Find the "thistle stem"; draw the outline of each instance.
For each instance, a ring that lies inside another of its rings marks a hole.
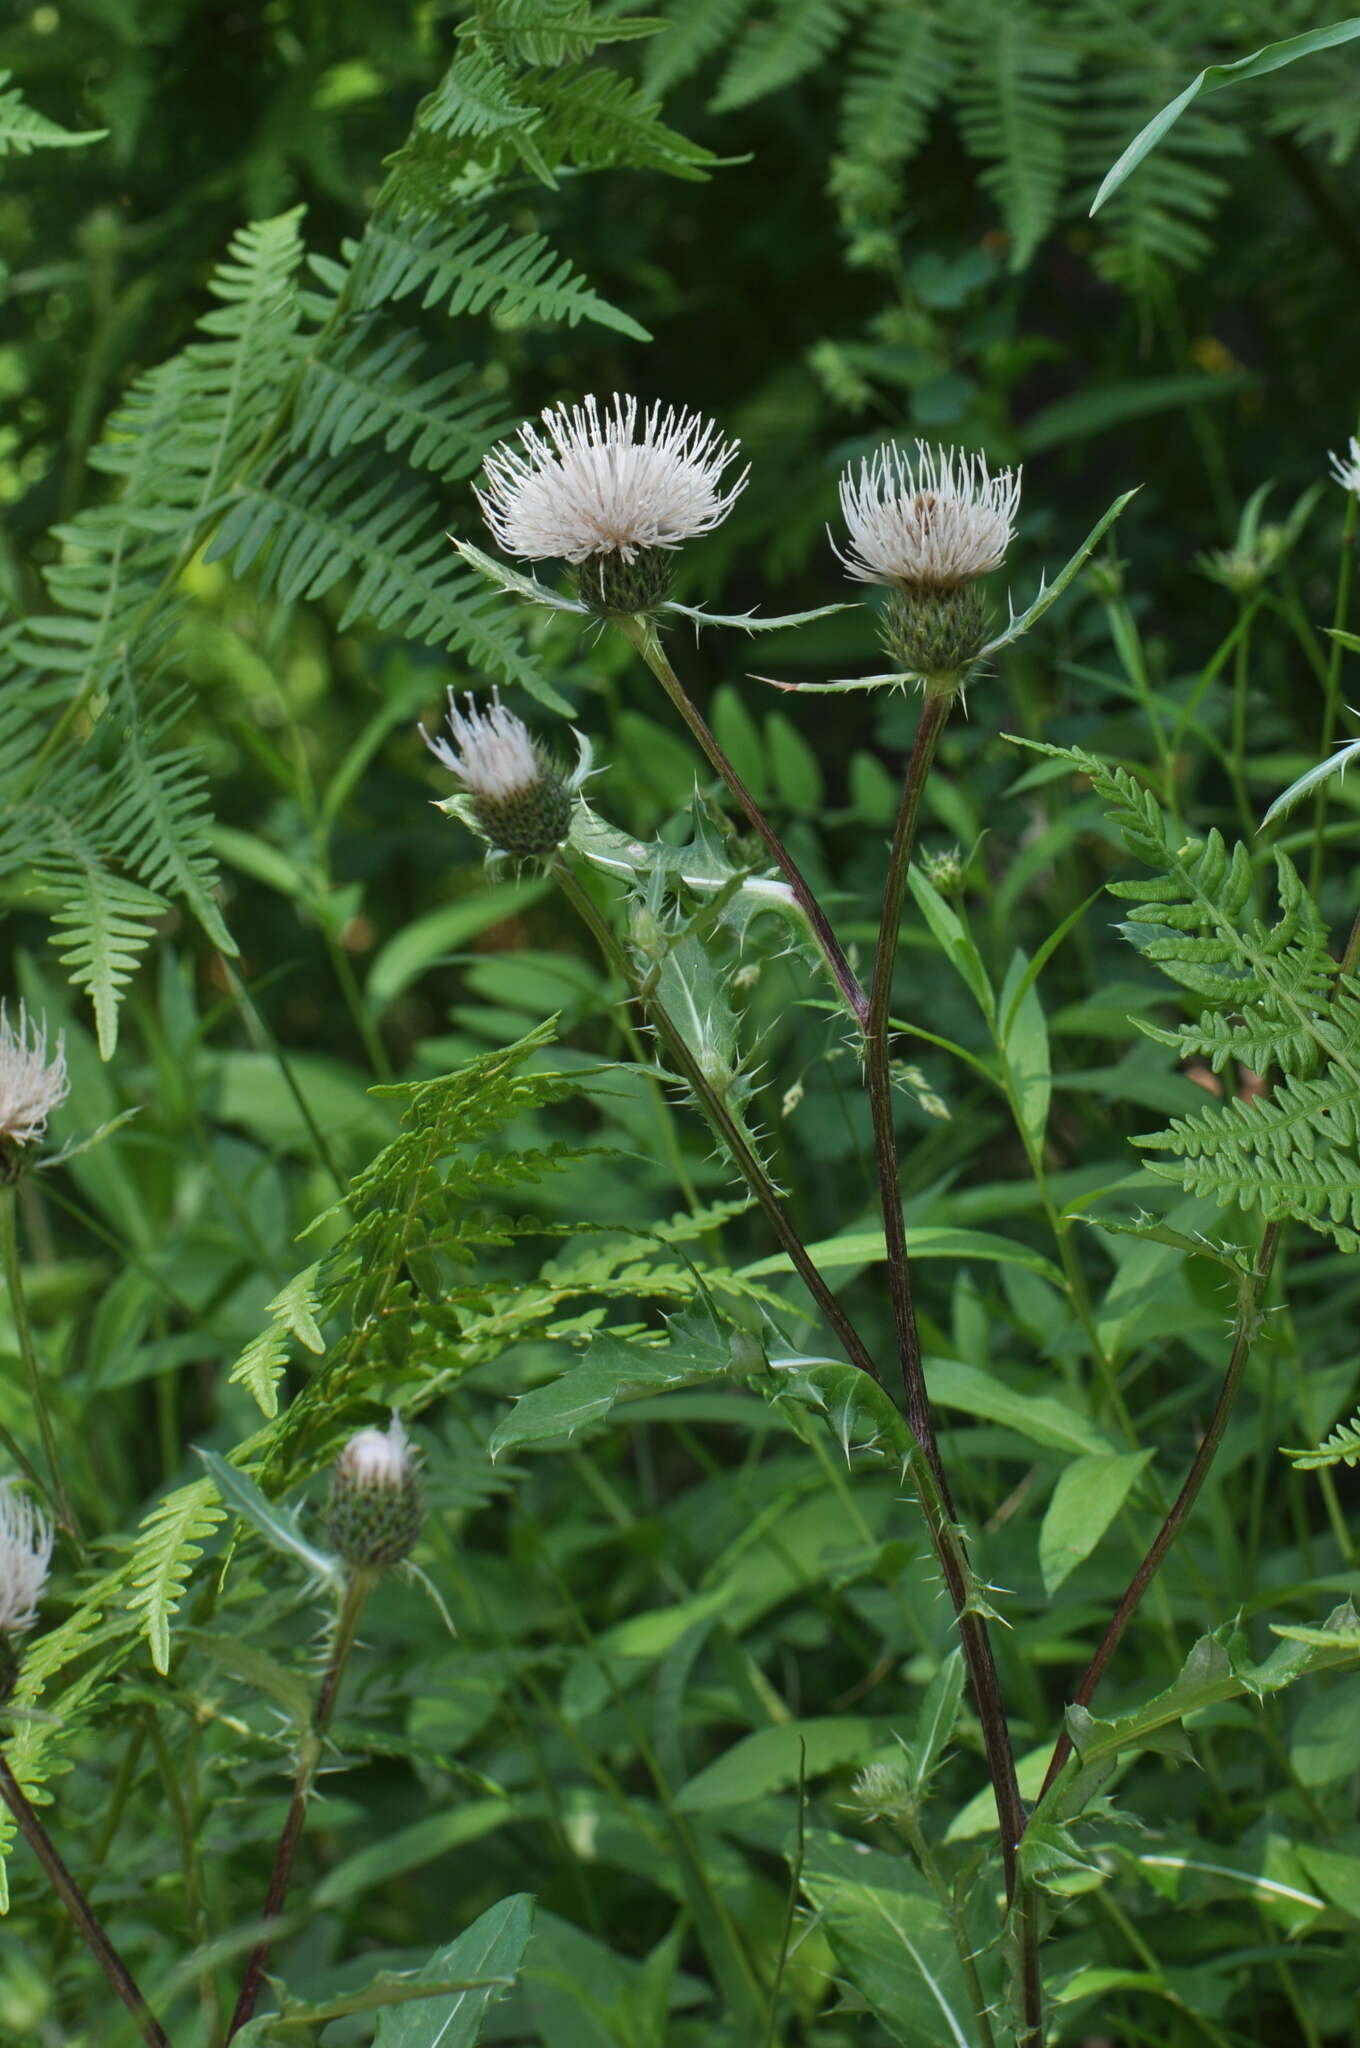
[[[889,1056],[892,983],[906,885],[924,791],[939,740],[952,708],[954,690],[928,686],[903,787],[885,885],[865,1033],[866,1084],[870,1101],[891,1300],[910,1427],[930,1474],[934,1500],[922,1504],[954,1609],[980,1723],[997,1812],[1000,1846],[1012,1927],[1019,1944],[1026,2029],[1021,2048],[1042,2041],[1042,2005],[1035,1920],[1031,1904],[1018,1893],[1015,1849],[1024,1832],[1025,1820],[999,1678],[985,1621],[972,1605],[972,1579],[938,1448],[919,1340],[904,1219]]]
[[[344,1671],[356,1638],[360,1616],[375,1579],[371,1573],[355,1570],[347,1578],[334,1641],[309,1728],[302,1740],[291,1799],[272,1868],[262,1918],[265,1931],[251,1952],[226,2037],[228,2043],[252,2019],[271,1954],[275,1927],[286,1900],[295,1856],[302,1835],[307,1807],[338,1698]]]
[[[34,1343],[23,1282],[17,1231],[17,1187],[11,1183],[0,1185],[0,1259],[35,1418],[50,1476],[50,1486],[43,1486],[58,1518],[80,1556],[84,1556],[84,1545],[66,1489],[44,1387],[42,1371]],[[32,1476],[32,1468],[25,1459],[23,1464]]]
[[[796,862],[720,746],[718,740],[687,693],[666,656],[652,622],[640,616],[613,614],[612,619],[658,680],[713,767],[733,795],[770,856],[785,877],[846,1004],[862,1028],[867,1022],[868,1000],[822,908]]]
[[[0,1792],[17,1825],[117,1995],[134,2018],[148,2048],[169,2048],[169,2041],[136,1982],[81,1889],[71,1875],[14,1773],[6,1755],[0,1750]]]
[[[1153,1541],[1129,1583],[1075,1692],[1074,1703],[1087,1707],[1149,1585],[1185,1523],[1222,1442],[1262,1316],[1262,1306],[1280,1238],[1281,1224],[1273,1221],[1265,1229],[1251,1275],[1243,1276],[1232,1348],[1215,1407],[1179,1495],[1169,1509]],[[1071,1754],[1072,1742],[1065,1730],[1056,1744],[1040,1796],[1047,1792]]]

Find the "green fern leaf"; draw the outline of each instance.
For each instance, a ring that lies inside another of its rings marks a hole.
[[[1319,1469],[1340,1464],[1353,1467],[1360,1463],[1360,1410],[1349,1421],[1339,1425],[1317,1446],[1304,1450],[1287,1450],[1286,1454],[1296,1469]]]
[[[825,60],[843,36],[853,16],[860,11],[861,0],[777,0],[768,20],[753,25],[738,47],[710,103],[711,112],[730,112],[786,87]]]
[[[746,14],[746,0],[669,0],[665,10],[666,28],[650,47],[644,61],[643,74],[645,90],[658,98],[699,68],[710,54],[724,45],[735,33]]]
[[[931,114],[951,84],[954,66],[942,35],[940,18],[930,7],[916,4],[916,0],[893,0],[893,4],[874,7],[850,59],[840,115],[841,150],[847,158],[883,169],[898,169],[913,157],[925,139]]]
[[[68,821],[62,821],[62,853],[43,862],[41,871],[57,892],[50,939],[73,984],[88,995],[94,1008],[100,1057],[110,1059],[117,1043],[119,1003],[143,953],[154,936],[155,922],[166,910],[165,900],[112,871],[97,848],[81,842]]]
[[[100,828],[125,864],[154,892],[178,896],[187,904],[215,946],[232,957],[240,950],[225,925],[212,892],[217,884],[217,864],[211,845],[212,822],[206,808],[206,782],[194,750],[185,747],[155,751],[155,743],[183,707],[182,696],[162,707],[153,725],[143,725],[130,692],[126,692],[115,795]]]
[[[507,431],[501,408],[481,391],[463,389],[476,374],[470,366],[459,365],[413,383],[412,376],[428,359],[420,337],[399,329],[377,344],[366,322],[328,354],[308,358],[294,408],[291,433],[293,446],[314,455],[338,455],[377,438],[389,454],[404,450],[409,461],[448,482],[475,472],[488,446]]]
[[[980,182],[997,199],[1012,245],[1011,270],[1024,269],[1053,222],[1061,198],[1074,100],[1075,52],[1050,29],[1038,10],[1009,4],[1009,0],[985,0],[964,15],[964,49],[957,82],[957,119],[966,148],[981,165]]]
[[[128,1606],[138,1616],[156,1669],[164,1674],[169,1668],[172,1624],[205,1541],[227,1517],[212,1480],[204,1477],[176,1490],[164,1498],[142,1523],[127,1571],[132,1591]]]
[[[13,74],[4,69],[0,74],[0,156],[29,154],[36,149],[81,146],[104,139],[107,129],[77,132],[65,130],[28,105],[17,87],[5,90]]]

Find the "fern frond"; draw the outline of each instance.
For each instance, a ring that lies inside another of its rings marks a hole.
[[[840,148],[847,158],[883,169],[897,169],[910,161],[925,139],[930,117],[951,84],[955,66],[942,34],[940,16],[929,6],[916,4],[916,0],[891,0],[891,4],[874,7],[849,60],[840,116]]]
[[[113,799],[100,821],[101,835],[150,890],[183,899],[218,950],[235,957],[239,949],[221,917],[213,892],[219,877],[211,844],[212,821],[206,803],[207,782],[193,749],[185,747],[158,749],[156,744],[183,707],[183,696],[161,705],[153,722],[143,722],[130,686],[123,695],[123,722],[119,740],[119,764]]]
[[[709,150],[689,140],[661,120],[655,102],[639,87],[618,72],[596,67],[576,75],[558,75],[548,82],[543,93],[545,119],[534,140],[549,158],[572,163],[584,169],[629,164],[690,181],[703,181],[718,158]]]
[[[9,155],[27,155],[36,149],[76,147],[102,140],[109,133],[106,129],[79,132],[65,130],[27,104],[19,88],[9,86],[13,74],[8,70],[0,70],[0,158]]]
[[[645,16],[627,16],[596,7],[591,0],[483,0],[477,11],[475,30],[477,38],[528,65],[550,67],[585,58],[603,44],[650,36],[656,32],[655,19]]]
[[[399,328],[377,342],[371,325],[365,321],[327,354],[309,356],[293,411],[291,434],[293,447],[315,455],[337,455],[377,438],[388,453],[404,452],[411,463],[449,481],[475,472],[488,446],[507,430],[502,409],[483,392],[462,390],[475,373],[469,365],[458,365],[413,383],[429,356],[419,336]]]
[[[190,1576],[207,1540],[227,1516],[212,1479],[204,1477],[167,1495],[142,1523],[126,1573],[132,1589],[128,1607],[138,1617],[156,1669],[164,1674],[169,1669],[171,1626],[186,1591]]]
[[[1005,0],[984,0],[960,17],[963,45],[956,89],[956,116],[965,147],[981,166],[980,183],[995,196],[1012,243],[1010,265],[1014,272],[1025,268],[1056,217],[1062,192],[1075,92],[1076,55],[1035,8],[1024,8]]]
[[[512,235],[505,223],[492,223],[483,215],[469,215],[454,224],[409,213],[372,221],[361,243],[345,245],[354,262],[353,303],[368,310],[420,293],[422,308],[439,305],[451,317],[491,310],[505,320],[562,322],[572,327],[584,318],[640,341],[649,338],[644,329],[589,288],[571,264],[539,234]]]
[[[1285,1454],[1289,1457],[1295,1469],[1319,1469],[1340,1464],[1353,1467],[1360,1463],[1360,1410],[1348,1422],[1337,1425],[1319,1445],[1307,1450],[1287,1450]]]
[[[119,1003],[142,955],[154,937],[156,922],[166,910],[166,900],[119,875],[108,865],[99,849],[81,838],[67,819],[60,834],[65,852],[44,858],[39,871],[56,893],[50,938],[72,984],[84,991],[93,1004],[100,1057],[110,1059],[117,1043]]]
[[[664,15],[667,25],[647,51],[642,73],[646,90],[659,97],[696,71],[707,57],[729,40],[745,17],[747,0],[667,0]]]
[[[730,112],[786,87],[824,61],[843,36],[853,16],[859,13],[863,0],[777,0],[767,20],[754,23],[738,46],[709,105],[714,113]]]
[[[1347,1076],[1334,1069],[1318,1081],[1289,1078],[1279,1082],[1269,1097],[1232,1098],[1186,1117],[1175,1117],[1165,1131],[1135,1139],[1138,1146],[1172,1152],[1172,1159],[1146,1159],[1149,1171],[1192,1192],[1260,1211],[1268,1221],[1293,1217],[1332,1237],[1343,1251],[1360,1250],[1360,1094]]]
[[[229,1382],[245,1386],[269,1421],[278,1413],[278,1384],[287,1365],[291,1341],[297,1340],[316,1355],[324,1351],[325,1345],[316,1317],[324,1307],[316,1290],[320,1264],[314,1264],[292,1278],[267,1306],[273,1320],[266,1330],[250,1342],[229,1370]]]

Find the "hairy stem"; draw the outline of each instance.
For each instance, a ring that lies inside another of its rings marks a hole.
[[[262,1916],[266,1930],[251,1952],[226,2037],[228,2042],[252,2019],[272,1950],[274,1925],[283,1911],[293,1866],[304,1825],[307,1805],[324,1750],[326,1733],[332,1720],[347,1660],[353,1647],[362,1610],[374,1582],[372,1574],[353,1570],[347,1579],[333,1645],[310,1725],[301,1743],[291,1800],[275,1856]]]
[[[23,1283],[17,1231],[17,1187],[12,1183],[0,1184],[0,1258],[34,1414],[50,1476],[50,1486],[45,1487],[61,1525],[83,1558],[84,1546],[65,1484],[44,1386],[42,1370],[35,1347]]]
[[[1087,1707],[1149,1585],[1185,1523],[1222,1442],[1261,1320],[1263,1302],[1282,1228],[1277,1221],[1266,1226],[1251,1275],[1243,1277],[1231,1353],[1212,1416],[1180,1492],[1167,1513],[1153,1541],[1129,1583],[1073,1696],[1076,1704]],[[1065,1730],[1056,1744],[1040,1796],[1047,1792],[1071,1754],[1071,1740]]]
[[[113,1988],[134,2019],[148,2048],[169,2048],[168,2038],[151,2010],[132,1975],[51,1840],[13,1772],[6,1755],[0,1749],[0,1793],[24,1837]]]
[[[617,613],[613,620],[659,681],[708,760],[733,795],[770,856],[785,877],[842,997],[862,1028],[866,1023],[869,1005],[864,990],[849,963],[825,913],[791,854],[742,780],[676,674],[663,649],[653,623],[641,617]]]

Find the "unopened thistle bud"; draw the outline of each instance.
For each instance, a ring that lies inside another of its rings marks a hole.
[[[420,1532],[423,1511],[414,1454],[398,1416],[394,1415],[387,1431],[371,1428],[358,1432],[347,1441],[334,1470],[325,1519],[330,1537],[345,1562],[357,1570],[380,1571],[403,1561],[413,1548]]]
[[[19,1005],[17,1030],[11,1026],[4,1004],[0,1002],[0,1172],[4,1171],[9,1153],[42,1140],[49,1114],[65,1099],[69,1087],[63,1035],[59,1035],[51,1059],[48,1055],[46,1026],[29,1018],[24,1003]]]
[[[463,783],[476,821],[494,848],[518,860],[548,857],[566,840],[572,820],[576,786],[517,716],[503,707],[494,691],[489,709],[480,711],[468,695],[466,713],[460,711],[450,690],[448,723],[457,751],[440,734],[433,737],[419,728],[433,754]]]
[[[10,1481],[0,1485],[0,1705],[10,1697],[18,1675],[20,1659],[16,1640],[33,1626],[50,1568],[54,1530],[28,1498],[15,1492]]]
[[[927,878],[939,893],[948,897],[962,892],[965,879],[964,865],[959,846],[948,849],[924,853],[922,865]]]
[[[884,615],[884,645],[902,672],[921,677],[929,687],[956,688],[986,646],[992,613],[975,580],[1001,565],[1013,535],[1020,490],[1020,471],[990,472],[985,457],[917,442],[914,458],[889,445],[841,476],[839,498],[848,536],[847,550],[834,549],[852,579],[885,584],[893,591]]]
[[[913,1817],[918,1803],[905,1769],[897,1762],[875,1762],[866,1766],[857,1774],[851,1789],[851,1797],[867,1819]]]
[[[485,458],[485,486],[476,493],[489,529],[507,554],[530,560],[558,559],[574,566],[580,599],[597,612],[644,614],[657,608],[669,593],[672,552],[690,538],[713,529],[726,517],[746,481],[746,471],[724,488],[721,475],[737,453],[737,443],[723,441],[715,424],[695,412],[653,405],[639,418],[638,400],[616,394],[606,408],[591,396],[581,405],[550,407],[541,414],[547,438],[530,422],[519,428],[519,447],[503,442]]]

